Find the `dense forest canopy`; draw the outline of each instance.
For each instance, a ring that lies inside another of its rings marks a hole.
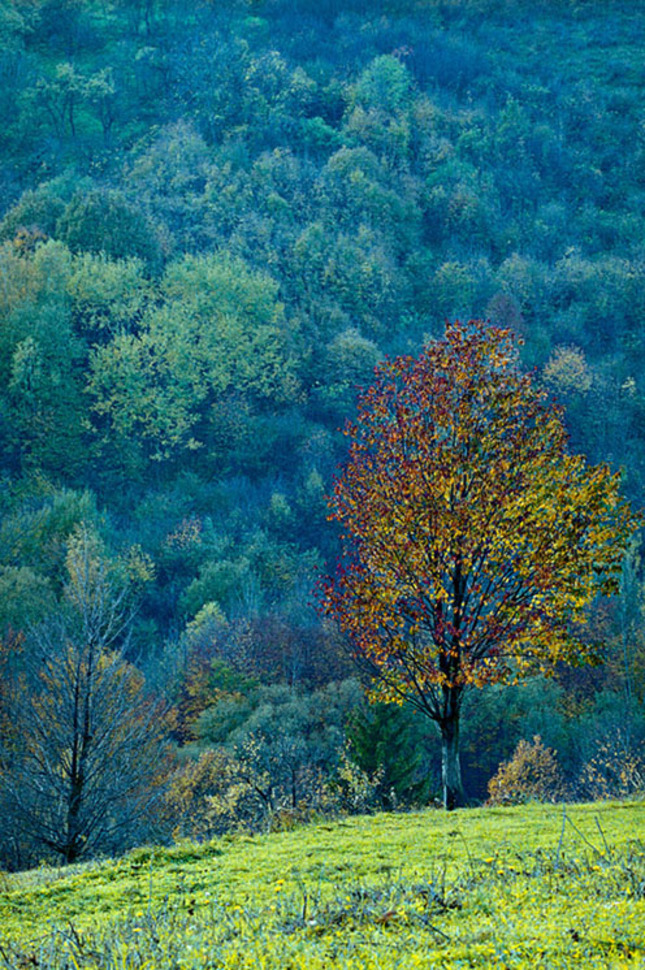
[[[642,63],[645,27],[640,2],[472,0],[0,0],[0,462],[0,614],[4,679],[29,677],[30,632],[70,607],[69,549],[89,531],[106,564],[137,555],[148,572],[118,649],[170,706],[173,737],[198,752],[238,733],[238,747],[257,734],[257,710],[279,710],[287,687],[300,698],[293,724],[307,723],[303,705],[333,706],[325,686],[354,674],[337,633],[322,623],[312,604],[314,579],[339,550],[324,498],[346,446],[339,431],[380,359],[399,352],[418,354],[426,341],[443,333],[445,319],[485,317],[523,337],[523,363],[562,404],[574,449],[623,471],[625,492],[640,508],[645,480],[645,134]],[[629,751],[643,739],[644,650],[640,566],[636,547],[625,569],[618,605],[601,603],[590,615],[588,635],[605,644],[605,667],[483,697],[470,710],[464,782],[471,797],[481,797],[499,762],[526,732],[541,733],[574,775],[616,724],[629,724]],[[436,742],[406,719],[421,770],[431,777]],[[389,730],[384,712],[361,714],[374,731]],[[0,722],[5,723],[12,690],[0,687]],[[309,762],[327,766],[321,740]],[[352,706],[344,693],[329,723]]]

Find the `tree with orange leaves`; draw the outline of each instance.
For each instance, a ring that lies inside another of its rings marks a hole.
[[[584,610],[597,595],[617,592],[624,550],[640,519],[620,495],[620,478],[603,465],[589,466],[582,456],[569,454],[561,411],[519,366],[517,347],[510,332],[479,321],[449,324],[443,339],[430,343],[418,358],[407,356],[384,362],[376,371],[375,382],[359,399],[357,419],[345,429],[350,441],[349,457],[330,498],[331,518],[341,523],[344,552],[335,576],[323,583],[323,611],[336,618],[373,676],[373,696],[384,701],[413,703],[438,725],[442,741],[443,804],[450,810],[464,802],[458,752],[460,713],[465,692],[492,683],[509,683],[538,670],[549,672],[557,662],[576,663],[595,661],[597,652],[583,637]]]

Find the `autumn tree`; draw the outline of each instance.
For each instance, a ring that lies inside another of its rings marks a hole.
[[[47,849],[69,863],[97,849],[113,852],[132,843],[136,828],[156,799],[163,779],[165,728],[163,708],[146,697],[142,675],[126,660],[121,649],[137,605],[141,585],[150,578],[150,562],[135,549],[122,559],[109,559],[96,535],[83,525],[69,538],[66,565],[68,577],[61,609],[29,633],[23,665],[26,689],[12,699],[10,727],[5,731],[4,746],[12,755],[4,770],[0,756],[0,801],[19,831],[22,841],[34,850]]]
[[[68,864],[97,851],[116,852],[135,843],[163,785],[168,766],[164,750],[165,726],[162,707],[147,698],[141,673],[117,651],[94,650],[73,637],[61,622],[41,628],[31,646],[43,651],[37,662],[25,662],[31,695],[17,698],[13,711],[12,734],[18,734],[15,756],[0,784],[0,799],[32,855],[25,861],[34,861],[46,850]]]
[[[357,419],[345,429],[350,441],[349,457],[330,498],[331,517],[342,525],[344,553],[335,576],[324,583],[324,611],[337,619],[373,676],[373,697],[390,702],[411,701],[439,726],[442,742],[442,781],[445,808],[452,809],[464,801],[459,758],[459,725],[463,698],[468,690],[495,683],[511,683],[537,670],[548,672],[557,662],[576,663],[596,660],[596,652],[584,635],[584,610],[596,595],[617,592],[625,547],[639,520],[619,494],[620,478],[603,465],[589,466],[582,456],[569,454],[561,411],[519,366],[517,349],[510,332],[479,321],[449,324],[443,339],[430,343],[419,357],[398,357],[377,367],[375,382],[359,399]]]

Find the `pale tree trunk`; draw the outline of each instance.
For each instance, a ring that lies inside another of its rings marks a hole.
[[[465,801],[461,775],[459,752],[459,725],[460,711],[459,698],[452,696],[446,698],[446,716],[439,721],[439,725],[441,732],[442,770],[443,803],[446,810],[451,810],[463,806]]]

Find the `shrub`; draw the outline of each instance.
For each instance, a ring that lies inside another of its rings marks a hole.
[[[359,766],[353,759],[350,747],[346,744],[341,751],[338,767],[329,787],[330,803],[327,807],[351,814],[362,814],[381,809],[382,801],[380,793],[383,785],[384,770],[381,766],[374,773],[370,773]]]
[[[627,733],[617,729],[614,733],[598,740],[595,750],[581,770],[580,785],[584,797],[594,799],[621,798],[645,791],[645,758],[641,753],[637,744]]]
[[[501,763],[496,773],[488,782],[489,805],[512,804],[520,804],[529,800],[546,801],[554,801],[564,797],[565,787],[555,751],[543,745],[540,736],[536,734],[532,743],[522,739],[518,744],[510,760]]]

